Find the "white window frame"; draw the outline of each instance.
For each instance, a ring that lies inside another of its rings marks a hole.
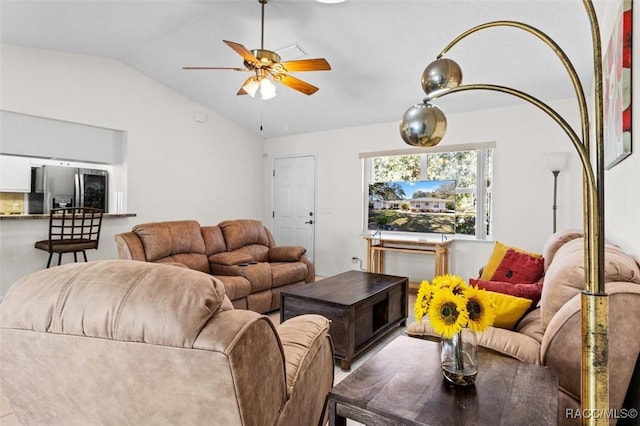
[[[414,148],[398,150],[359,153],[363,163],[363,180],[362,184],[363,192],[363,210],[362,221],[364,233],[372,233],[368,228],[368,185],[373,181],[373,158],[380,157],[451,152],[476,150],[476,169],[477,182],[487,182],[486,169],[487,171],[488,151],[495,149],[495,142],[485,142],[481,143],[449,145],[426,148]],[[487,203],[488,189],[486,185],[480,185],[476,184],[475,188],[456,187],[456,194],[469,193],[475,193],[476,199],[476,217],[475,236],[464,234],[455,234],[455,238],[485,240],[490,239],[491,235],[487,233],[484,220],[487,216]],[[426,176],[426,155],[421,158],[421,176]],[[426,234],[416,233],[411,233],[411,235],[421,236]],[[401,233],[396,231],[384,231],[386,232]],[[492,223],[488,229],[493,230]],[[493,182],[493,176],[489,181]]]

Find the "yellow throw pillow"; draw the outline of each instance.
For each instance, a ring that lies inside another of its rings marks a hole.
[[[496,315],[493,327],[502,328],[512,330],[518,322],[521,319],[531,306],[532,302],[530,299],[523,298],[505,294],[488,291],[489,294],[492,300]]]
[[[524,253],[536,257],[541,258],[542,254],[532,253],[517,247],[508,246],[496,240],[493,251],[491,255],[487,264],[485,265],[480,279],[491,281],[509,248],[519,253]]]

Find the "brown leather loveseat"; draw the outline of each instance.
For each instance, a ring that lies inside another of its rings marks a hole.
[[[184,268],[159,264],[122,260],[105,260],[69,264],[36,272],[21,278],[9,289],[0,306],[0,386],[20,424],[31,425],[284,425],[318,425],[324,417],[326,398],[333,383],[334,361],[328,319],[318,315],[304,315],[290,319],[276,327],[267,316],[247,310],[234,310],[221,283],[210,275]]]
[[[305,254],[306,250],[299,246],[277,246],[270,231],[259,220],[239,219],[224,221],[214,226],[202,226],[195,220],[156,222],[137,225],[132,230],[115,236],[120,259],[136,260],[150,262],[178,264],[213,275],[224,284],[226,293],[236,309],[247,309],[262,313],[280,308],[280,294],[283,289],[315,281],[315,273],[313,265]]]

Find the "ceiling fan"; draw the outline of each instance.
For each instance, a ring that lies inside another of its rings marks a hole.
[[[264,49],[264,6],[270,0],[257,0],[261,5],[261,42],[260,49],[249,50],[241,44],[226,40],[222,40],[244,59],[244,67],[199,67],[187,66],[182,68],[186,70],[224,70],[247,71],[255,73],[245,81],[236,95],[243,95],[248,94],[253,97],[259,88],[263,99],[269,99],[275,96],[275,86],[271,83],[270,79],[310,96],[316,92],[318,88],[287,73],[292,72],[331,70],[330,64],[323,58],[305,59],[280,62],[280,56],[273,51]]]

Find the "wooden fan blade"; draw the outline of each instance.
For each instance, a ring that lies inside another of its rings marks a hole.
[[[252,53],[241,44],[225,40],[222,41],[225,43],[240,55],[243,59],[249,63],[254,64],[260,62]]]
[[[274,80],[289,87],[294,89],[307,95],[311,95],[318,91],[318,88],[308,83],[296,78],[289,75],[283,74],[279,74],[273,78]]]
[[[229,67],[203,67],[189,66],[185,66],[181,68],[187,70],[225,70],[246,71],[251,71],[247,68]]]
[[[248,78],[247,78],[238,91],[236,95],[245,95],[249,94],[244,90],[244,87],[248,82],[254,78],[256,77],[252,76]]]
[[[317,58],[313,59],[307,59],[287,61],[279,64],[288,72],[312,71],[323,70],[331,70],[331,67],[327,60],[323,58]]]

